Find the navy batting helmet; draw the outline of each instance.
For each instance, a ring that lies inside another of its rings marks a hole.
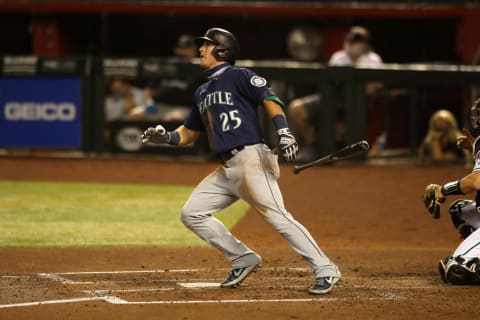
[[[234,65],[239,53],[239,45],[238,41],[234,35],[230,32],[224,29],[220,28],[212,28],[208,29],[203,37],[197,37],[196,41],[198,45],[202,45],[206,41],[207,41],[215,45],[215,47],[212,52],[213,56],[219,61],[226,61]]]

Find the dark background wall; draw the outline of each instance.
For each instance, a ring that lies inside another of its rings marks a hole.
[[[324,39],[324,50],[322,60],[327,59],[332,52],[341,46],[343,34],[351,26],[357,24],[364,25],[372,31],[374,48],[389,62],[434,62],[471,63],[475,55],[480,55],[480,1],[322,1],[256,0],[238,1],[175,1],[153,0],[138,1],[130,0],[74,0],[54,1],[32,0],[23,1],[11,0],[0,0],[0,54],[18,53],[44,55],[87,54],[105,55],[166,56],[170,54],[172,45],[179,34],[184,33],[199,34],[212,25],[224,26],[237,34],[243,45],[242,58],[261,59],[288,59],[284,36],[297,24],[316,26]]]
[[[371,30],[374,49],[388,62],[423,62],[427,61],[461,63],[461,57],[457,50],[456,41],[458,20],[449,18],[424,20],[411,18],[392,19],[378,18],[327,18],[271,17],[267,19],[263,17],[174,16],[156,15],[100,14],[76,14],[70,13],[58,14],[0,13],[0,54],[33,54],[34,26],[43,23],[54,24],[61,37],[61,45],[64,53],[122,56],[169,56],[176,39],[182,32],[200,36],[210,26],[221,26],[230,30],[236,34],[242,43],[241,58],[258,59],[290,59],[286,46],[286,36],[293,27],[300,25],[316,26],[327,42],[341,44],[341,39],[331,39],[340,33],[331,34],[330,30],[347,29],[352,25],[360,24]],[[328,59],[330,51],[326,47],[321,60]]]

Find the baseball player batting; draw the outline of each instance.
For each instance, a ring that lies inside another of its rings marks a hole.
[[[278,136],[278,149],[287,162],[294,160],[298,151],[298,145],[288,126],[284,111],[284,104],[269,88],[266,80],[248,69],[235,67],[234,64],[239,52],[239,44],[235,36],[229,31],[219,28],[211,28],[201,37],[197,38],[200,55],[200,64],[209,80],[199,87],[194,94],[194,106],[184,123],[174,131],[166,132],[163,127],[149,128],[144,132],[142,139],[144,143],[184,145],[194,142],[202,131],[206,131],[210,146],[221,160],[221,165],[198,185],[184,206],[181,215],[182,222],[198,236],[223,253],[232,262],[232,269],[229,275],[219,286],[224,287],[236,287],[262,263],[261,257],[232,235],[229,231],[213,214],[227,207],[239,199],[243,199],[263,217],[288,243],[297,252],[302,255],[312,268],[316,281],[308,290],[313,294],[324,294],[330,292],[341,276],[337,267],[319,247],[305,227],[295,220],[285,207],[277,181],[280,175],[277,156],[265,145],[258,115],[258,107],[263,106],[276,128]]]
[[[426,187],[424,195],[424,202],[427,209],[432,216],[437,220],[440,216],[440,204],[445,202],[447,196],[452,195],[462,195],[476,192],[475,201],[469,200],[457,200],[450,204],[449,211],[452,222],[463,240],[453,253],[439,262],[439,270],[441,277],[444,282],[456,285],[463,285],[480,284],[480,181],[480,137],[474,138],[468,130],[464,129],[465,135],[459,138],[457,142],[457,147],[473,150],[475,162],[472,173],[456,181],[450,182],[442,186],[431,184]],[[480,98],[474,102],[471,111],[471,115],[472,129],[478,133],[480,129]]]

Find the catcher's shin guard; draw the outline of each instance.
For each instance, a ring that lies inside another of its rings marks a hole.
[[[468,205],[475,204],[475,202],[471,200],[455,200],[449,207],[449,211],[451,218],[453,224],[459,233],[461,238],[465,239],[472,233],[477,230],[464,221],[461,217],[462,209]]]

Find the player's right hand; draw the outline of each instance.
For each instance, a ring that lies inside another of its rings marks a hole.
[[[457,147],[459,148],[471,150],[472,149],[475,138],[472,135],[468,129],[464,128],[463,127],[462,131],[464,134],[457,139]]]
[[[288,162],[293,162],[296,158],[299,149],[298,144],[290,129],[286,128],[277,131],[277,132],[279,136],[279,148],[284,159]]]
[[[143,135],[141,136],[142,142],[143,143],[165,144],[169,142],[169,137],[167,132],[165,128],[161,125],[157,125],[155,128],[151,127],[144,131]]]

